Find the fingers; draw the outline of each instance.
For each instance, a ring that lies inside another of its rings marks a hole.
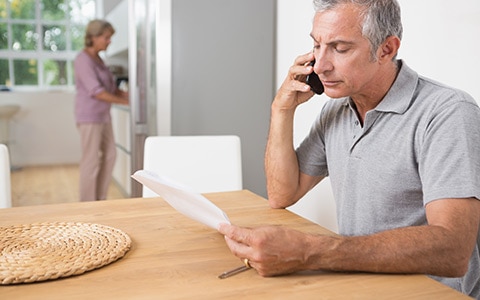
[[[254,250],[251,246],[252,233],[250,228],[243,228],[236,226],[228,224],[221,224],[219,228],[220,233],[224,234],[227,245],[233,254],[243,260],[243,259],[248,258],[252,263],[252,258],[254,255]]]
[[[293,79],[305,82],[305,80],[306,76],[313,72],[313,66],[310,66],[310,62],[314,60],[314,56],[312,52],[309,52],[309,53],[299,56],[295,59],[294,65],[290,67],[289,72],[290,75]]]
[[[308,65],[311,61],[313,61],[315,57],[314,56],[313,52],[308,52],[308,53],[298,56],[295,60],[294,64],[297,65],[304,66]]]
[[[247,258],[251,258],[253,255],[253,249],[248,245],[241,243],[226,236],[225,235],[225,240],[228,246],[232,253],[233,254],[241,259]]]
[[[238,243],[248,245],[250,244],[251,234],[250,235],[251,229],[249,228],[244,228],[224,223],[219,225],[219,232],[223,234],[230,239]]]
[[[310,99],[314,94],[309,85],[305,83],[307,75],[313,72],[313,66],[308,65],[314,58],[314,54],[310,52],[308,53],[297,57],[293,65],[289,69],[288,74],[277,93],[275,100],[275,107],[277,107],[281,110],[286,110],[295,109],[300,104]]]

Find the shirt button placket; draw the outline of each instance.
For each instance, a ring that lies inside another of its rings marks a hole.
[[[354,131],[353,140],[355,140],[358,135],[359,137],[360,131],[359,133],[360,128],[359,124],[360,124],[358,120],[355,120],[354,123]]]

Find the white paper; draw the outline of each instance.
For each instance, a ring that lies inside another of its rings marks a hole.
[[[223,211],[210,201],[199,193],[193,192],[190,188],[165,177],[157,175],[153,172],[145,170],[140,170],[130,176],[156,193],[166,201],[174,208],[181,213],[214,229],[218,230],[219,224],[224,223],[230,224],[228,217]]]

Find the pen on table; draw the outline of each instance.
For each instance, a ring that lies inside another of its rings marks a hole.
[[[248,259],[244,259],[244,265],[231,270],[225,272],[219,275],[218,278],[223,279],[237,274],[250,269],[252,268],[250,264]]]
[[[229,277],[237,274],[250,269],[251,268],[246,266],[243,266],[227,271],[219,275],[218,278],[222,279],[227,278]]]

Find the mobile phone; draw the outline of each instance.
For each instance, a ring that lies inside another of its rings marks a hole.
[[[321,81],[316,73],[312,71],[313,72],[308,75],[307,74],[306,82],[311,88],[312,91],[319,95],[321,95],[324,91],[324,87]],[[312,60],[309,65],[312,66],[315,64],[315,60]]]

